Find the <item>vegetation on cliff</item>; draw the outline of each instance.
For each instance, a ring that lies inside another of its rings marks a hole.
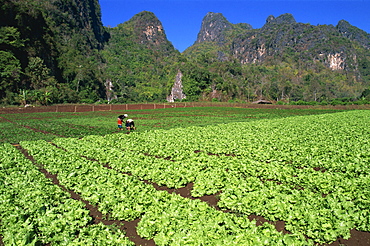
[[[111,36],[109,42],[102,53],[106,63],[106,78],[108,83],[112,83],[113,91],[111,98],[118,102],[133,102],[156,101],[163,101],[170,91],[176,75],[176,71],[173,64],[180,59],[180,54],[167,39],[165,32],[160,22],[153,13],[145,11],[138,14],[128,21],[113,28],[108,29]]]
[[[370,44],[370,38],[361,30],[352,26],[346,22],[340,21],[337,27],[330,25],[322,25],[314,26],[309,24],[297,23],[292,15],[285,14],[276,18],[272,16],[268,17],[264,26],[260,29],[241,29],[240,25],[225,24],[225,18],[221,15],[216,20],[214,13],[209,13],[204,19],[202,24],[207,26],[202,28],[195,44],[183,53],[193,61],[200,61],[206,54],[210,60],[216,61],[213,66],[219,69],[221,60],[223,65],[233,68],[222,74],[223,80],[214,80],[210,83],[214,89],[212,95],[219,95],[219,100],[262,98],[273,100],[295,101],[299,100],[314,101],[327,101],[336,98],[358,98],[368,96],[364,92],[370,85],[369,71],[370,67],[370,53],[366,43]],[[219,36],[214,36],[212,30],[208,30],[215,27]],[[231,71],[239,69],[239,73],[235,74]],[[225,79],[230,72],[232,78]],[[224,26],[224,30],[220,30],[220,26]],[[227,84],[225,89],[225,80]]]
[[[181,54],[173,46],[166,36],[164,28],[154,13],[145,11],[137,14],[128,21],[113,28],[106,28],[102,25],[100,7],[97,0],[40,0],[18,1],[0,0],[0,99],[2,104],[22,104],[35,103],[45,105],[54,103],[135,102],[165,101],[170,92],[178,73],[182,74],[182,88],[187,100],[252,101],[262,98],[282,102],[289,102],[302,100],[323,103],[339,98],[346,101],[361,100],[370,100],[370,35],[342,19],[337,26],[297,23],[291,14],[285,14],[278,17],[269,16],[261,29],[253,29],[251,25],[245,23],[231,24],[221,13],[209,13],[205,16],[196,42]]]
[[[86,1],[80,0],[43,0],[21,1],[1,0],[0,11],[0,57],[1,63],[0,72],[0,97],[3,103],[21,103],[38,102],[42,104],[72,102],[82,101],[88,99],[95,101],[104,96],[104,88],[102,84],[102,74],[101,69],[103,61],[99,53],[108,37],[108,33],[104,30],[100,17],[100,7],[97,0],[90,0]]]

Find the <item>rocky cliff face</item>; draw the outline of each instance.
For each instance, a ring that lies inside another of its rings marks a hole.
[[[182,77],[183,75],[180,70],[179,70],[176,76],[174,84],[171,90],[171,94],[167,97],[167,101],[169,102],[173,102],[176,100],[180,100],[186,99],[186,95],[183,92]]]
[[[144,11],[137,14],[127,21],[113,28],[109,28],[110,39],[104,48],[104,57],[107,62],[107,71],[106,75],[113,83],[114,87],[114,91],[118,98],[128,100],[141,102],[145,101],[164,100],[170,93],[170,89],[173,85],[172,81],[176,77],[177,69],[170,66],[176,64],[177,58],[180,54],[168,40],[161,22],[158,19],[152,12]]]
[[[280,59],[288,54],[296,59],[319,61],[333,70],[354,69],[358,68],[358,51],[355,47],[354,41],[364,48],[369,50],[370,44],[370,35],[345,21],[341,20],[335,28],[333,25],[322,25],[314,26],[309,24],[297,23],[292,14],[284,14],[275,18],[272,15],[267,18],[264,26],[259,29],[252,29],[251,27],[243,29],[237,28],[239,26],[229,23],[222,14],[212,13],[208,13],[202,21],[202,26],[194,46],[210,42],[214,42],[222,48],[218,49],[223,52],[228,51],[228,55],[239,60],[242,64],[253,63],[262,63],[269,59]]]
[[[17,1],[5,0],[0,10],[0,18],[1,22],[0,26],[13,26],[20,32],[20,36],[25,42],[23,48],[16,51],[17,58],[21,60],[23,67],[27,66],[29,57],[40,57],[51,70],[53,76],[61,80],[64,80],[62,73],[64,69],[64,65],[57,62],[61,60],[59,56],[77,50],[83,55],[91,54],[92,49],[102,49],[104,43],[107,39],[108,35],[104,30],[101,20],[100,6],[97,0],[52,0],[54,1],[41,0]]]
[[[220,13],[208,13],[203,19],[200,32],[199,31],[197,39],[195,43],[208,42],[215,42],[221,44],[225,43],[225,32],[231,29],[232,29],[232,24]]]
[[[251,30],[252,26],[248,24],[242,23],[235,25],[231,23],[220,13],[214,13],[210,12],[203,18],[201,28],[195,43],[210,42],[214,42],[219,45],[225,44],[229,36],[228,32],[236,29],[247,30]]]
[[[46,15],[51,19],[58,25],[63,26],[64,32],[62,29],[58,34],[64,35],[68,35],[68,32],[65,32],[69,29],[71,36],[75,30],[79,30],[86,37],[93,48],[101,49],[103,46],[102,44],[107,41],[108,36],[104,29],[102,24],[101,17],[100,6],[97,0],[71,0],[63,1],[59,0],[50,1],[50,5],[45,0]]]
[[[268,16],[262,28],[254,29],[247,24],[231,24],[221,14],[209,13],[205,16],[196,42],[182,53],[205,70],[204,76],[199,79],[200,84],[206,80],[208,88],[202,91],[214,98],[218,98],[211,92],[223,89],[220,100],[237,97],[246,92],[242,97],[267,98],[278,100],[306,100],[323,101],[335,98],[358,98],[361,94],[370,84],[370,39],[369,34],[357,28],[342,20],[336,25],[312,25],[297,22],[292,14],[284,14],[278,17]],[[183,72],[186,79],[188,73],[192,74],[192,70]],[[187,90],[187,97],[192,97]]]
[[[292,14],[286,13],[288,14],[284,14],[276,18],[272,15],[271,15],[266,19],[266,23],[263,28],[267,28],[273,25],[290,24],[296,24],[296,21]]]
[[[137,43],[144,44],[149,48],[161,52],[166,55],[168,55],[174,51],[174,47],[168,40],[164,29],[162,24],[156,16],[152,12],[144,11],[131,18],[128,22],[124,23],[133,31],[133,35]]]
[[[344,20],[340,20],[342,21],[339,21],[336,27],[339,32],[340,33],[345,37],[351,40],[356,41],[368,49],[370,49],[370,34],[354,26],[353,26],[348,22]]]
[[[103,94],[103,85],[98,77],[99,70],[97,66],[103,62],[98,51],[102,49],[109,36],[102,25],[100,7],[98,0],[3,0],[0,6],[0,28],[5,31],[12,27],[19,36],[19,41],[23,44],[11,51],[8,46],[0,49],[12,52],[13,58],[21,64],[21,72],[19,78],[22,82],[13,87],[15,93],[20,90],[42,90],[43,94],[48,86],[48,96],[50,88],[54,88],[54,102],[75,100],[80,96],[84,98],[93,95],[94,100]],[[40,76],[36,67],[44,67],[44,75]],[[60,86],[69,91],[61,92]],[[33,61],[38,61],[38,66],[33,65]],[[59,93],[69,96],[64,99]],[[5,35],[2,31],[0,35]],[[81,95],[77,94],[83,91]]]

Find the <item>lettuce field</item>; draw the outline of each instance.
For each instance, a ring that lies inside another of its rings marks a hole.
[[[0,163],[0,244],[11,245],[254,245],[370,245],[370,110],[340,110],[303,109],[299,110],[220,108],[178,108],[162,110],[140,110],[127,112],[135,121],[138,130],[129,134],[117,130],[116,117],[123,112],[111,112],[8,114],[0,115],[1,136]]]

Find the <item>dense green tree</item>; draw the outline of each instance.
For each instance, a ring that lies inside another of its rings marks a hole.
[[[20,79],[21,69],[20,62],[11,52],[3,51],[0,50],[0,98],[6,98],[7,94],[17,89],[17,84],[19,83]]]
[[[50,76],[50,69],[48,69],[41,58],[37,57],[31,57],[27,68],[26,69],[26,74],[28,77],[30,81],[31,88],[37,90],[46,87],[46,86],[55,84],[54,78]]]
[[[4,26],[0,28],[0,98],[2,98],[5,103],[13,103],[12,99],[10,98],[15,91],[18,90],[18,84],[19,84],[22,72],[20,60],[13,53],[18,49],[24,46],[24,40],[20,39],[20,34],[17,28],[8,26]]]

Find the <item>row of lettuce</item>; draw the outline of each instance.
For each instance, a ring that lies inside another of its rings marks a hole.
[[[180,128],[165,131],[159,130],[140,134],[96,136],[89,136],[82,139],[55,139],[55,143],[72,153],[88,157],[110,165],[115,170],[131,174],[141,180],[149,180],[158,184],[173,188],[180,188],[193,181],[192,197],[214,194],[220,192],[218,206],[225,210],[231,210],[244,216],[253,214],[262,216],[271,221],[284,220],[287,229],[295,235],[305,236],[317,243],[330,243],[340,237],[349,238],[351,229],[370,231],[370,180],[369,171],[370,155],[368,151],[370,144],[370,133],[367,125],[370,119],[370,111],[349,111],[333,114],[297,117],[241,123],[222,124],[216,126]]]
[[[310,245],[335,241],[338,237],[349,238],[351,229],[369,231],[370,220],[369,163],[370,132],[366,126],[370,118],[370,111],[350,111],[333,114],[305,116],[203,127],[193,127],[126,134],[114,134],[103,136],[88,136],[81,139],[73,138],[57,138],[52,141],[57,147],[45,141],[23,141],[20,145],[51,173],[56,174],[61,185],[80,194],[82,198],[94,205],[109,219],[120,220],[141,219],[136,230],[141,237],[154,240],[157,245]],[[193,181],[192,197],[220,193],[218,205],[222,210],[230,210],[235,213],[226,213],[215,209],[203,202],[156,190],[142,180],[147,180],[172,188],[180,188]],[[262,216],[271,221],[283,220],[291,234],[283,234],[266,222],[262,227],[247,218],[252,214]],[[30,220],[33,236],[43,238],[36,220]],[[1,217],[2,234],[9,233],[6,225]],[[18,208],[9,208],[8,214],[17,213]],[[8,185],[3,188],[17,193]],[[71,239],[65,239],[66,244],[72,243]],[[108,164],[112,169],[106,168],[103,164]],[[13,152],[7,148],[4,153]],[[35,217],[22,215],[21,218]]]
[[[154,240],[157,245],[201,245],[205,244],[216,245],[288,245],[293,242],[299,245],[306,245],[304,237],[297,235],[285,235],[277,231],[274,226],[267,223],[263,226],[256,226],[255,221],[250,221],[246,216],[239,216],[218,211],[202,201],[185,198],[178,195],[156,190],[152,185],[144,183],[134,176],[125,174],[114,169],[105,168],[101,163],[83,157],[79,154],[56,147],[44,141],[35,142],[21,142],[21,146],[26,149],[36,162],[42,164],[49,172],[56,174],[61,185],[80,194],[83,199],[98,207],[101,212],[109,219],[129,221],[137,218],[141,218],[136,230],[141,237]]]
[[[121,230],[113,226],[106,226],[102,224],[92,224],[92,219],[83,202],[72,199],[68,193],[62,190],[59,186],[55,185],[40,172],[32,162],[13,146],[9,144],[2,144],[0,150],[0,178],[1,182],[0,189],[0,232],[4,245],[92,245],[96,242],[100,243],[95,245],[134,245],[124,234]]]

